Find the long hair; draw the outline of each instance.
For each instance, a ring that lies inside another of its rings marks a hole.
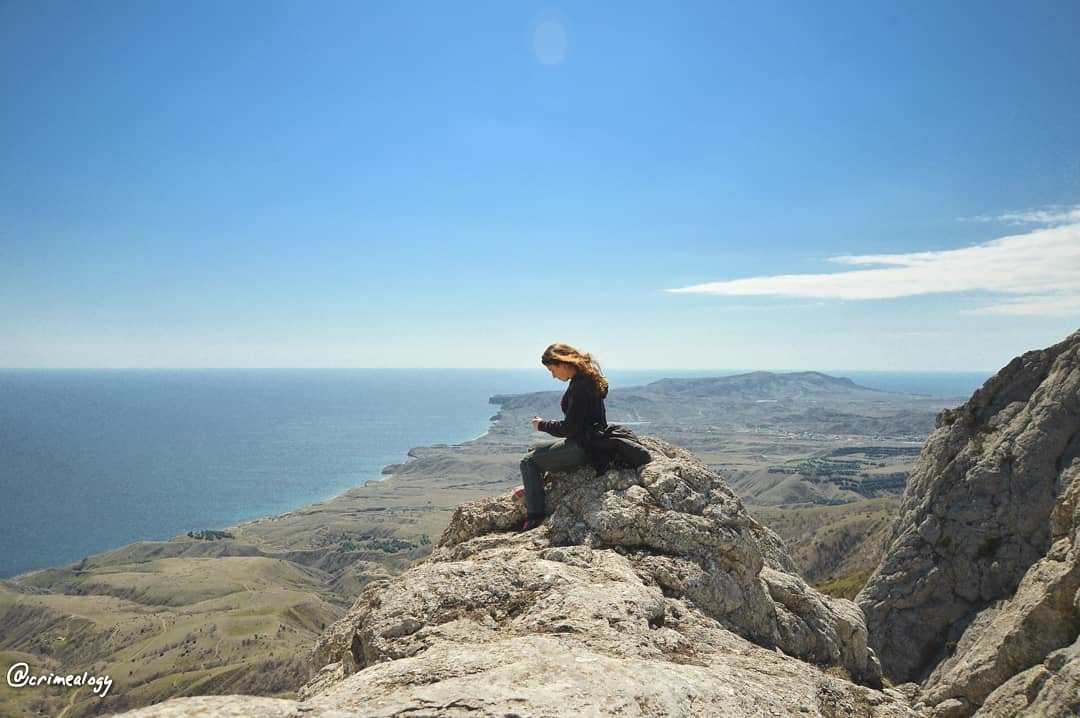
[[[541,359],[543,365],[548,366],[558,363],[571,365],[591,379],[595,385],[598,396],[604,399],[608,392],[608,382],[604,376],[596,359],[590,354],[563,343],[554,343],[546,348]]]

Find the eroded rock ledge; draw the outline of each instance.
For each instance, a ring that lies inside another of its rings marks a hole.
[[[863,614],[854,603],[818,594],[797,576],[780,539],[749,516],[733,491],[693,455],[663,441],[645,438],[655,460],[640,470],[613,470],[598,478],[590,467],[551,476],[548,524],[527,534],[512,531],[524,519],[523,508],[508,495],[461,505],[431,557],[395,579],[369,584],[346,617],[332,626],[318,642],[311,661],[318,674],[302,691],[296,715],[433,716],[580,716],[613,714],[647,716],[916,716],[899,691],[876,691],[881,669],[869,647]],[[181,705],[183,698],[154,708]]]

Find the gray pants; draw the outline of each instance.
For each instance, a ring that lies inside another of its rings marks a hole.
[[[544,514],[546,505],[543,478],[544,472],[568,469],[588,463],[589,459],[584,449],[576,442],[571,439],[559,439],[551,441],[544,441],[533,444],[521,460],[520,465],[524,488],[526,509],[529,514]]]

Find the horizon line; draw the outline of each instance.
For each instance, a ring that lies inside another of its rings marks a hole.
[[[0,366],[0,371],[537,371],[540,367],[402,367],[381,366],[361,367],[335,367],[331,366],[291,367],[260,366],[240,367],[209,367],[157,366],[141,367],[136,366],[114,367],[14,367]],[[645,371],[654,372],[673,371],[718,372],[728,373],[735,372],[805,373],[810,372],[824,373],[841,372],[912,373],[995,373],[1002,369],[909,369],[848,368],[840,369],[744,368],[608,367],[602,371]]]

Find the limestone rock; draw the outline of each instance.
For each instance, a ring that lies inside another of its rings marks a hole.
[[[786,654],[846,669],[854,677],[874,685],[880,680],[880,666],[867,645],[865,622],[855,603],[820,595],[795,574],[780,538],[751,518],[730,488],[693,455],[652,437],[643,438],[655,459],[640,470],[613,470],[599,477],[588,467],[554,475],[548,493],[549,522],[534,538],[544,546],[543,558],[582,568],[610,555],[621,556],[652,593],[632,599],[635,606],[651,606],[645,621],[663,621],[663,596],[684,598],[731,630],[760,645],[780,647]],[[481,620],[479,631],[494,631],[508,609],[559,588],[531,575],[535,557],[519,548],[474,558],[477,552],[509,541],[506,529],[522,519],[521,506],[506,496],[464,505],[457,510],[431,559],[394,583],[369,586],[350,613],[321,638],[312,667],[322,671],[309,688],[309,693],[334,678],[382,661],[410,657],[428,649],[432,626],[447,627],[460,612],[488,611],[496,626]],[[550,617],[530,610],[540,632]],[[581,605],[591,605],[587,590],[582,592]]]
[[[460,543],[473,537],[492,533],[513,531],[521,526],[526,516],[524,503],[513,499],[510,495],[491,499],[487,499],[466,503],[456,508],[451,520],[439,542],[438,546],[448,546]]]
[[[844,667],[856,677],[876,685],[880,678],[880,665],[867,646],[865,623],[860,611],[849,601],[827,597],[813,590],[799,577],[780,537],[751,517],[730,487],[693,454],[654,437],[642,438],[654,459],[639,470],[610,471],[598,478],[589,467],[555,475],[547,495],[551,544],[612,548],[628,555],[638,571],[671,595],[684,596],[742,636],[765,645],[777,645],[790,655]],[[455,514],[439,546],[451,546],[466,536],[498,531],[520,516],[520,508],[503,497],[462,506]],[[500,521],[500,511],[512,518]]]
[[[1071,646],[1051,653],[1044,662],[1015,676],[992,692],[975,715],[979,718],[1065,718],[1080,715],[1080,642],[1074,642]]]
[[[1008,715],[989,712],[989,696],[1015,676],[1044,665],[1049,654],[1074,642],[1080,629],[1080,547],[1078,543],[1080,476],[1080,331],[1060,344],[1015,359],[956,410],[943,412],[912,473],[886,555],[857,600],[865,612],[873,646],[880,655],[885,673],[895,681],[923,680],[921,699],[941,716]]]
[[[875,690],[850,679],[876,685],[881,669],[868,645],[864,619],[856,603],[823,597],[797,576],[779,538],[749,516],[738,497],[697,458],[663,441],[644,437],[655,459],[640,470],[614,470],[597,477],[591,467],[552,475],[548,497],[551,519],[541,528],[523,533],[509,530],[522,519],[522,506],[507,495],[460,506],[431,557],[396,578],[367,585],[348,614],[322,635],[311,657],[316,673],[293,706],[276,704],[271,709],[306,715],[529,717],[627,715],[660,717],[773,716],[916,718],[903,693]],[[276,715],[259,707],[238,715]],[[170,701],[159,707],[186,711],[186,705]],[[210,702],[197,709],[216,715]]]
[[[1044,657],[1072,641],[1080,628],[1080,614],[1075,603],[1080,584],[1080,523],[1074,507],[1074,523],[1069,535],[1056,541],[1046,555],[1027,571],[1013,597],[980,613],[963,635],[953,656],[939,664],[924,686],[925,700],[932,705],[951,698],[963,699],[969,706],[980,706],[990,693],[1013,676],[1043,661]],[[1080,481],[1074,480],[1080,471],[1079,461],[1064,475],[1069,482],[1062,506],[1075,507],[1080,496]]]
[[[370,586],[357,603],[357,672],[333,681],[334,667],[304,688],[301,701],[276,703],[268,710],[254,697],[249,712],[235,712],[237,697],[200,697],[197,707],[178,699],[151,708],[166,712],[135,714],[141,717],[190,718],[202,715],[268,716],[418,716],[529,717],[629,715],[658,717],[771,716],[917,718],[902,696],[860,687],[839,675],[742,639],[683,598],[667,596],[637,570],[629,554],[581,545],[551,546],[549,526],[532,532],[493,534],[438,549],[432,559],[379,589]],[[222,701],[231,713],[216,710],[214,701]]]
[[[356,709],[367,716],[427,715],[440,716],[592,716],[620,714],[646,716],[785,716],[802,706],[806,716],[862,715],[915,716],[902,699],[855,685],[811,665],[741,639],[684,598],[667,596],[638,569],[632,555],[585,545],[551,546],[552,526],[523,534],[493,534],[437,550],[430,561],[407,572],[393,585],[360,601],[376,602],[356,630],[363,670],[336,683],[307,686],[302,694],[307,707]]]
[[[357,718],[355,713],[338,709],[309,708],[293,700],[241,695],[203,696],[177,698],[119,714],[125,718],[321,718]]]

